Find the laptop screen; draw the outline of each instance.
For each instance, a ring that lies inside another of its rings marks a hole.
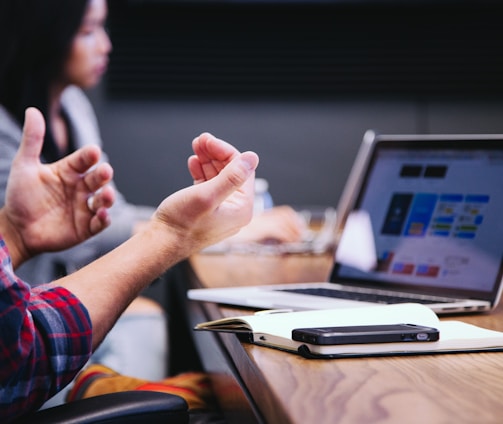
[[[382,286],[432,294],[440,294],[493,299],[499,289],[502,276],[503,238],[503,140],[480,137],[456,139],[445,137],[436,139],[377,139],[370,151],[371,156],[358,193],[355,197],[354,209],[367,212],[371,222],[377,257],[377,265],[370,273],[342,264],[336,264],[331,279],[352,280],[365,285],[378,283]]]

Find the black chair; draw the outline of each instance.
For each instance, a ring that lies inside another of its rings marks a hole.
[[[110,424],[114,423],[121,424],[162,424],[187,424],[189,420],[188,405],[183,398],[173,394],[151,391],[124,391],[96,396],[67,403],[62,405],[41,410],[16,422],[20,424]]]

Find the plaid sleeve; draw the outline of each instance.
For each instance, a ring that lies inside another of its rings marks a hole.
[[[15,276],[7,248],[0,237],[0,421],[5,422],[37,409],[49,398],[68,384],[87,361],[91,353],[92,330],[89,315],[83,304],[67,290],[61,287],[38,286],[35,290]]]

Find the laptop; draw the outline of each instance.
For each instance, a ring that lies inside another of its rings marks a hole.
[[[328,281],[290,284],[193,289],[188,291],[189,299],[263,309],[281,309],[298,310],[366,306],[374,303],[385,304],[411,302],[426,304],[439,314],[489,311],[498,304],[502,292],[503,257],[503,135],[382,135],[367,130],[337,207],[337,221],[334,232],[336,246],[333,266]],[[371,250],[376,260],[358,260]],[[349,250],[344,240],[353,242]],[[368,249],[368,239],[373,246]]]

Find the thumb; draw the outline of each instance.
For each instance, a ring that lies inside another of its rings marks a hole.
[[[214,200],[219,203],[223,202],[228,197],[237,189],[243,187],[245,194],[250,194],[254,192],[253,179],[250,179],[258,165],[259,159],[256,153],[250,151],[248,152],[241,153],[237,156],[215,177],[206,182],[214,185],[212,192]]]
[[[31,107],[25,110],[25,122],[24,122],[22,138],[18,154],[21,157],[25,160],[37,160],[38,162],[41,153],[45,132],[45,122],[42,114],[38,109]]]

